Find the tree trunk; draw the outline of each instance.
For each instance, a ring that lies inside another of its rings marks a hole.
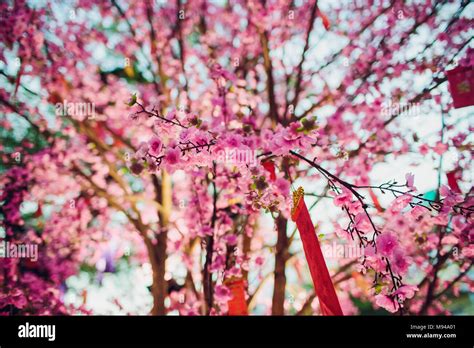
[[[249,254],[251,250],[251,239],[244,230],[243,234],[243,253],[244,257],[248,257]],[[242,275],[244,280],[248,281],[248,270],[243,269],[242,271]]]
[[[167,238],[169,219],[172,203],[171,179],[168,173],[162,170],[161,183],[156,176],[153,176],[153,180],[157,194],[157,199],[161,206],[161,210],[159,212],[159,221],[161,230],[157,237],[157,244],[154,246],[152,254],[149,256],[154,258],[154,262],[152,262],[153,278],[152,290],[153,298],[153,307],[151,313],[153,315],[166,315],[165,301],[167,294],[167,283],[165,279],[165,275],[167,254]]]
[[[203,288],[205,303],[205,314],[209,315],[213,305],[213,298],[214,292],[212,278],[212,274],[209,269],[212,263],[214,244],[214,230],[217,217],[217,203],[218,195],[216,187],[215,181],[212,181],[213,191],[213,212],[211,222],[211,227],[213,235],[206,237],[206,257],[203,272]],[[213,163],[215,173],[216,167],[215,162],[214,165]]]
[[[276,220],[278,236],[276,247],[274,279],[274,289],[272,303],[272,315],[284,315],[284,306],[286,282],[285,265],[288,258],[288,250],[289,244],[287,234],[287,220],[281,214]]]

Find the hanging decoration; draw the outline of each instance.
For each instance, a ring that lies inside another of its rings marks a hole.
[[[224,281],[224,285],[228,287],[232,295],[232,299],[228,301],[228,315],[233,316],[243,316],[248,315],[248,310],[246,301],[245,296],[245,282],[243,278],[237,278],[233,277]]]
[[[454,170],[447,173],[447,178],[449,187],[456,193],[461,193],[461,191],[458,184],[458,174],[456,170]]]
[[[327,16],[322,12],[318,9],[317,12],[320,17],[321,17],[323,25],[327,31],[328,30],[330,29],[330,22]]]
[[[383,212],[384,210],[380,204],[380,203],[376,195],[372,189],[373,188],[369,188],[369,193],[374,204],[374,205],[378,212]]]
[[[293,197],[292,220],[295,221],[302,240],[304,251],[313,281],[315,292],[319,299],[321,311],[323,315],[343,315],[337,296],[322,253],[307,207],[304,201],[304,190],[300,186],[297,191],[293,193]]]
[[[270,173],[270,180],[275,182],[276,178],[275,166],[272,160],[267,160],[262,162],[262,165],[265,169],[267,171]]]
[[[453,103],[455,108],[460,108],[468,106],[474,105],[474,66],[459,66],[447,72],[447,76],[449,83],[449,87],[451,95],[453,99]]]

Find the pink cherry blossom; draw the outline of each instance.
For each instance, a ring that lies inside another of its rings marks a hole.
[[[178,163],[180,159],[181,155],[181,154],[180,150],[176,148],[173,148],[168,150],[165,156],[165,160],[167,164],[173,165]]]
[[[404,251],[399,247],[397,247],[393,252],[392,257],[391,255],[392,266],[394,270],[398,273],[402,275],[406,274],[407,271],[409,266],[409,261]]]
[[[393,233],[389,232],[385,232],[378,236],[377,239],[377,251],[381,253],[382,255],[387,256],[391,255],[392,253],[398,245],[398,243],[397,239]]]
[[[228,287],[221,285],[217,285],[215,288],[215,297],[218,302],[224,303],[230,300],[232,297],[230,290],[229,291]]]
[[[281,195],[286,196],[289,194],[290,187],[290,183],[285,179],[281,178],[278,178],[275,182],[274,184]]]
[[[345,205],[350,204],[352,196],[352,194],[349,190],[343,189],[342,192],[335,197],[334,202],[335,205],[341,207]]]
[[[399,307],[398,303],[394,300],[388,296],[380,294],[375,296],[376,301],[375,302],[377,305],[385,309],[391,313],[394,313],[398,311]]]
[[[150,140],[149,145],[149,153],[154,156],[159,156],[161,153],[163,145],[161,139],[156,136],[155,136]]]
[[[413,297],[417,291],[419,291],[418,287],[413,285],[405,285],[396,290],[394,294],[399,296],[402,300],[406,299],[410,299],[413,298]]]

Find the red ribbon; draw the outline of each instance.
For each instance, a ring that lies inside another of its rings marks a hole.
[[[270,173],[270,179],[271,181],[275,181],[276,179],[275,166],[273,162],[271,161],[265,161],[263,162],[262,163],[263,167]]]
[[[376,208],[378,212],[383,212],[383,208],[382,208],[376,195],[370,187],[369,189],[369,193],[371,197],[375,207]]]
[[[461,193],[461,191],[457,182],[457,174],[456,170],[454,170],[452,171],[447,173],[448,184],[451,189],[456,193]]]
[[[304,192],[301,187],[293,194],[294,204],[292,212],[292,220],[295,221],[300,234],[303,245],[304,252],[306,257],[314,285],[315,292],[319,299],[322,315],[343,315],[338,299],[327,268],[325,262],[308,210],[304,201]]]
[[[455,108],[460,108],[468,106],[474,105],[474,66],[459,66],[446,72],[449,84],[449,88],[453,99],[453,103]]]
[[[318,9],[317,12],[318,14],[321,18],[324,26],[326,30],[329,30],[330,28],[330,22],[327,16]]]
[[[241,316],[248,315],[248,311],[245,296],[245,283],[243,279],[230,278],[232,279],[227,279],[224,283],[230,290],[232,295],[232,299],[228,301],[228,315],[232,316],[239,315]]]

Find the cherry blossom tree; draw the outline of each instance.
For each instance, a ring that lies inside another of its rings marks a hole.
[[[232,294],[227,279],[244,279],[248,313],[271,314],[321,314],[296,228],[290,217],[293,190],[303,185],[321,245],[353,244],[363,252],[357,258],[341,258],[328,264],[344,315],[363,314],[380,310],[401,314],[449,314],[452,300],[472,291],[473,230],[472,123],[466,127],[466,117],[453,108],[446,72],[456,66],[473,69],[472,27],[474,8],[468,1],[223,1],[192,0],[130,2],[77,0],[73,3],[21,1],[1,2],[0,96],[2,151],[0,214],[4,241],[39,245],[39,261],[8,257],[0,263],[1,314],[57,314],[92,313],[84,292],[82,304],[66,304],[69,277],[87,271],[97,275],[98,282],[106,272],[118,272],[118,262],[151,266],[151,315],[227,315]],[[425,178],[407,173],[403,183],[390,177],[374,181],[379,164],[395,163],[404,156],[429,159],[439,179],[431,193],[416,189]],[[426,123],[440,122],[436,134],[422,137],[418,126],[404,127],[414,109]],[[119,312],[124,309],[119,298],[112,298]],[[455,156],[455,163],[445,164],[447,156]],[[320,207],[327,202],[330,209],[326,214]]]

